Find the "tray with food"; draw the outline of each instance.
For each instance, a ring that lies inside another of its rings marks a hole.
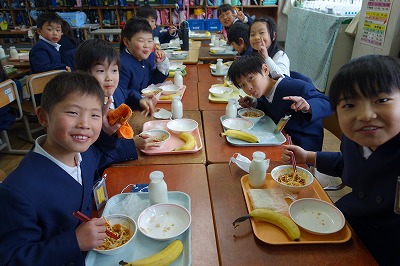
[[[254,234],[257,238],[266,243],[275,245],[294,244],[312,244],[335,243],[343,243],[347,241],[351,238],[351,231],[348,225],[344,222],[344,218],[342,215],[342,221],[344,225],[338,232],[322,234],[313,233],[299,226],[300,232],[300,238],[297,240],[292,240],[286,232],[281,228],[271,223],[260,220],[250,219]],[[312,183],[301,190],[297,195],[297,200],[293,203],[312,202],[325,205],[326,210],[337,209],[333,205],[329,197],[317,181],[312,178]],[[270,202],[265,202],[265,197],[259,198],[260,193],[249,193],[255,191],[249,184],[249,175],[247,174],[241,178],[241,184],[247,208],[249,213],[254,211],[253,204],[259,205],[261,203],[265,205],[275,207],[276,198]],[[299,216],[310,224],[315,223],[321,227],[323,227],[322,223],[329,223],[320,218],[327,213],[311,211],[312,204],[308,204],[304,206],[310,206],[310,210],[303,206],[296,212],[301,212]],[[274,190],[278,191],[280,187],[277,181],[273,180],[272,176],[268,173],[266,177],[265,184],[256,191],[261,192]],[[288,209],[293,200],[288,198],[283,198],[287,205]],[[285,217],[291,219],[288,211],[281,212]],[[332,208],[327,209],[328,206]]]
[[[238,146],[277,146],[285,143],[286,139],[282,132],[274,133],[276,125],[271,118],[265,115],[262,117],[255,123],[243,117],[238,116],[237,121],[232,121],[234,122],[229,124],[230,120],[225,122],[226,118],[225,115],[220,117],[220,120],[225,133],[227,132],[226,139],[231,145]],[[248,141],[246,137],[248,135],[241,137],[247,133],[249,133],[254,141]],[[239,133],[239,135],[234,135],[239,132],[226,131],[229,129],[237,130],[244,133]],[[243,123],[248,120],[252,123]],[[237,119],[230,119],[235,120]]]
[[[168,81],[163,83],[157,84],[152,84],[141,91],[141,92],[143,96],[154,95],[158,100],[158,102],[163,103],[171,103],[174,96],[178,96],[182,99],[186,89],[186,87],[184,84],[181,88],[175,85],[170,81]]]
[[[157,138],[157,142],[161,142],[159,146],[150,148],[145,150],[140,150],[144,153],[148,155],[182,154],[191,153],[197,152],[202,149],[202,142],[200,133],[197,125],[194,120],[188,119],[178,119],[174,120],[156,120],[145,122],[143,125],[143,132],[147,132],[150,130],[161,130],[167,133],[158,139]],[[188,128],[186,127],[192,127],[187,131],[182,128]],[[175,131],[173,127],[182,131]],[[193,123],[194,125],[193,127],[189,124]],[[182,135],[181,133],[186,133]]]
[[[126,244],[127,246],[121,252],[110,255],[105,255],[93,250],[88,252],[85,260],[86,266],[109,265],[119,265],[120,261],[130,262],[151,256],[162,256],[161,252],[175,240],[180,240],[183,245],[183,251],[171,265],[174,266],[184,266],[191,265],[191,228],[189,227],[186,231],[173,239],[165,240],[162,241],[153,239],[146,236],[138,228],[133,240]],[[169,203],[175,204],[183,207],[191,213],[191,204],[189,195],[183,192],[173,191],[168,192],[168,199]],[[114,196],[109,199],[104,209],[102,216],[108,216],[113,208],[120,204],[121,206],[124,200],[132,193],[122,193]],[[138,196],[142,202],[145,202],[144,206],[148,205],[149,196],[147,192],[133,193]],[[136,223],[138,221],[137,217],[133,217]]]

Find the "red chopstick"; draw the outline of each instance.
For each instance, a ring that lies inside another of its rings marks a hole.
[[[79,220],[83,222],[87,222],[91,220],[91,219],[81,212],[79,211],[75,211],[77,212],[73,212],[73,216],[79,219]],[[106,230],[106,234],[110,237],[115,238],[113,239],[118,239],[119,237],[115,234],[112,232],[108,230]]]
[[[296,171],[296,167],[297,167],[296,161],[294,153],[292,153],[291,158],[292,163],[294,171]],[[289,135],[287,135],[288,143],[289,145],[293,145],[291,138],[291,136]]]

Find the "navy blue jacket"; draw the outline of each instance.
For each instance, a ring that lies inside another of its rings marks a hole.
[[[86,151],[81,154],[82,186],[62,169],[46,157],[32,151],[27,154],[16,169],[0,184],[0,265],[84,265],[85,253],[80,251],[76,237],[75,230],[80,223],[71,213],[78,210],[90,217],[92,212],[92,188],[99,168],[105,167],[111,163],[137,159],[137,154],[134,141],[111,138],[102,133],[100,139]]]
[[[51,45],[40,39],[39,39],[35,45],[32,48],[29,53],[30,67],[30,72],[31,74],[44,72],[54,70],[65,70],[67,65],[62,62],[60,53],[56,49],[56,48]]]
[[[287,134],[291,135],[293,143],[307,150],[316,151],[322,150],[323,136],[323,130],[322,119],[330,115],[331,114],[329,98],[317,90],[313,84],[286,76],[286,77],[281,80],[276,89],[272,103],[269,103],[265,97],[262,97],[258,99],[257,109],[263,110],[267,116],[268,116],[277,124],[281,118],[288,114],[292,115],[284,129]],[[288,100],[281,100],[285,96],[300,96],[306,100],[309,104],[311,109],[311,113],[304,113],[301,111],[294,112],[290,107],[293,102]]]

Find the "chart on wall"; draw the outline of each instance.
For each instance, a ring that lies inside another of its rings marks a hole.
[[[383,48],[385,40],[385,35],[390,15],[391,8],[393,0],[368,0],[367,5],[365,17],[361,39],[361,43],[363,43],[374,47]]]

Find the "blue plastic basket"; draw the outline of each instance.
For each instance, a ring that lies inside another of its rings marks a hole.
[[[212,31],[221,31],[223,27],[219,20],[217,19],[206,19],[208,20],[204,20],[205,26],[205,30]]]
[[[204,30],[204,24],[203,20],[197,19],[189,19],[188,21],[189,25],[189,29],[192,30]]]

